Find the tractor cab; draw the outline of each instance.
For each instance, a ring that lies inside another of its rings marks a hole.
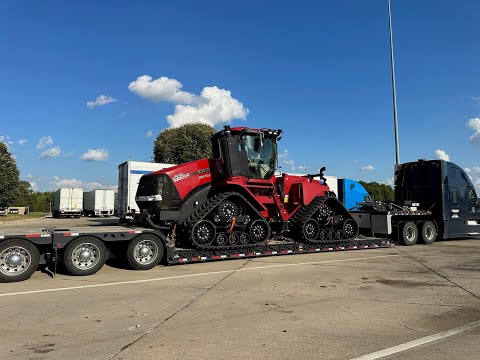
[[[277,168],[278,162],[277,140],[280,139],[281,130],[241,128],[232,128],[225,126],[223,130],[212,136],[213,154],[214,159],[218,159],[220,162],[212,173],[228,178],[239,176],[251,179],[266,180],[270,180],[274,175]]]

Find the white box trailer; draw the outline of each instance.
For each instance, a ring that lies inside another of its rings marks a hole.
[[[59,217],[70,216],[81,217],[82,213],[83,203],[83,188],[68,188],[61,188],[57,190],[54,194],[54,199],[52,212],[54,217]]]
[[[85,215],[96,216],[112,216],[114,213],[114,202],[115,194],[113,189],[98,189],[87,192],[84,193],[83,211]]]
[[[118,216],[122,219],[131,219],[131,213],[137,213],[140,211],[136,203],[135,198],[136,193],[141,176],[153,172],[176,165],[174,164],[168,164],[148,162],[130,161],[126,161],[118,166],[119,171],[118,192]]]

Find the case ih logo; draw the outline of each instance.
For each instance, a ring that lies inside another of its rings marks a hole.
[[[204,168],[206,169],[201,169],[197,171],[190,173],[180,173],[173,176],[173,181],[176,182],[180,180],[182,180],[190,176],[192,176],[201,175],[203,176],[198,177],[201,179],[202,178],[210,176],[210,169],[208,168]],[[204,175],[201,174],[206,174]]]
[[[176,182],[180,180],[184,179],[190,176],[190,174],[189,173],[185,174],[184,173],[180,173],[174,176],[173,177],[173,181]]]

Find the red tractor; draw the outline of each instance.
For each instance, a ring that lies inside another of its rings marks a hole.
[[[285,235],[296,241],[314,243],[336,239],[353,239],[359,233],[357,224],[326,184],[323,174],[324,168],[316,175],[297,176],[285,174],[275,176],[278,160],[277,141],[281,139],[281,130],[247,128],[243,127],[232,128],[225,126],[223,130],[212,136],[213,157],[183,164],[145,175],[141,178],[136,196],[136,200],[142,214],[151,226],[161,229],[172,238],[178,233],[177,241],[186,246],[192,246],[197,249],[212,249],[232,247],[245,247],[264,243],[273,235]],[[323,184],[313,178],[317,176],[321,177]]]

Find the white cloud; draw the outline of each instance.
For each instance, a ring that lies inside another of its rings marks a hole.
[[[116,185],[104,185],[100,183],[96,182],[85,182],[81,180],[74,179],[62,179],[57,176],[53,176],[53,184],[56,188],[67,187],[77,187],[85,189],[83,190],[104,189],[116,189],[119,187]]]
[[[282,153],[278,155],[279,160],[280,159],[285,158],[287,157],[289,152],[288,151],[286,148]]]
[[[108,104],[111,103],[117,102],[117,99],[114,98],[110,96],[101,95],[97,97],[95,101],[88,101],[86,104],[87,107],[91,109],[98,106],[103,106]]]
[[[18,139],[18,144],[23,145],[29,141],[26,139],[20,139],[19,141]]]
[[[366,165],[368,166],[364,166],[359,169],[362,171],[372,171],[376,169],[371,165]]]
[[[0,136],[0,142],[3,142],[7,147],[8,149],[9,147],[9,146],[14,144],[14,143],[9,136]]]
[[[61,152],[61,148],[57,146],[49,149],[41,153],[40,156],[42,158],[51,158],[58,157],[62,154]]]
[[[309,166],[298,166],[297,169],[301,171],[311,169],[311,167]]]
[[[294,160],[283,160],[282,163],[288,166],[293,166],[295,162]]]
[[[146,133],[145,137],[146,135],[146,138],[151,138],[153,136],[153,132],[150,130]]]
[[[472,172],[472,169],[468,168],[464,168],[465,172],[470,173]]]
[[[449,156],[444,150],[438,149],[436,151],[435,149],[435,154],[437,157],[437,159],[443,160],[450,161],[450,157]]]
[[[182,85],[179,81],[165,77],[161,77],[154,80],[151,76],[145,75],[132,82],[128,86],[130,91],[142,97],[158,102],[162,101],[169,102],[176,104],[173,115],[167,115],[167,121],[170,125],[170,128],[174,128],[191,123],[201,123],[213,126],[224,123],[228,123],[235,119],[240,119],[245,120],[249,112],[240,101],[232,97],[230,91],[213,86],[211,87],[204,87],[199,95],[181,91]]]
[[[28,174],[25,176],[29,179],[32,179],[34,177],[30,174]]]
[[[29,181],[31,189],[35,192],[37,192],[39,189],[38,183],[34,181],[31,181],[30,183]]]
[[[476,102],[480,104],[480,96],[472,96],[471,99]]]
[[[37,144],[36,149],[40,149],[53,144],[53,139],[51,136],[47,136],[45,137],[41,137],[43,138],[39,139]]]
[[[474,131],[474,133],[469,139],[470,142],[473,143],[480,142],[480,118],[473,118],[468,121],[466,125],[468,127]]]
[[[167,102],[172,102],[178,104],[193,104],[198,102],[199,100],[196,95],[186,92],[180,90],[184,86],[178,81],[164,76],[154,80],[150,75],[144,75],[139,77],[134,81],[130,83],[128,87],[130,91],[140,96],[156,102],[164,101]]]
[[[474,173],[479,174],[480,174],[480,166],[474,166],[472,170]]]
[[[202,123],[213,126],[223,123],[228,123],[235,119],[247,119],[248,111],[241,102],[231,97],[231,92],[214,86],[212,87],[205,87],[202,91],[200,97],[206,100],[202,103],[197,105],[176,105],[175,110],[173,115],[168,115],[167,120],[171,128],[175,128],[190,123]]]
[[[81,159],[87,161],[91,161],[95,162],[104,161],[108,159],[109,153],[106,149],[102,148],[100,149],[89,149],[85,154],[81,155]]]

